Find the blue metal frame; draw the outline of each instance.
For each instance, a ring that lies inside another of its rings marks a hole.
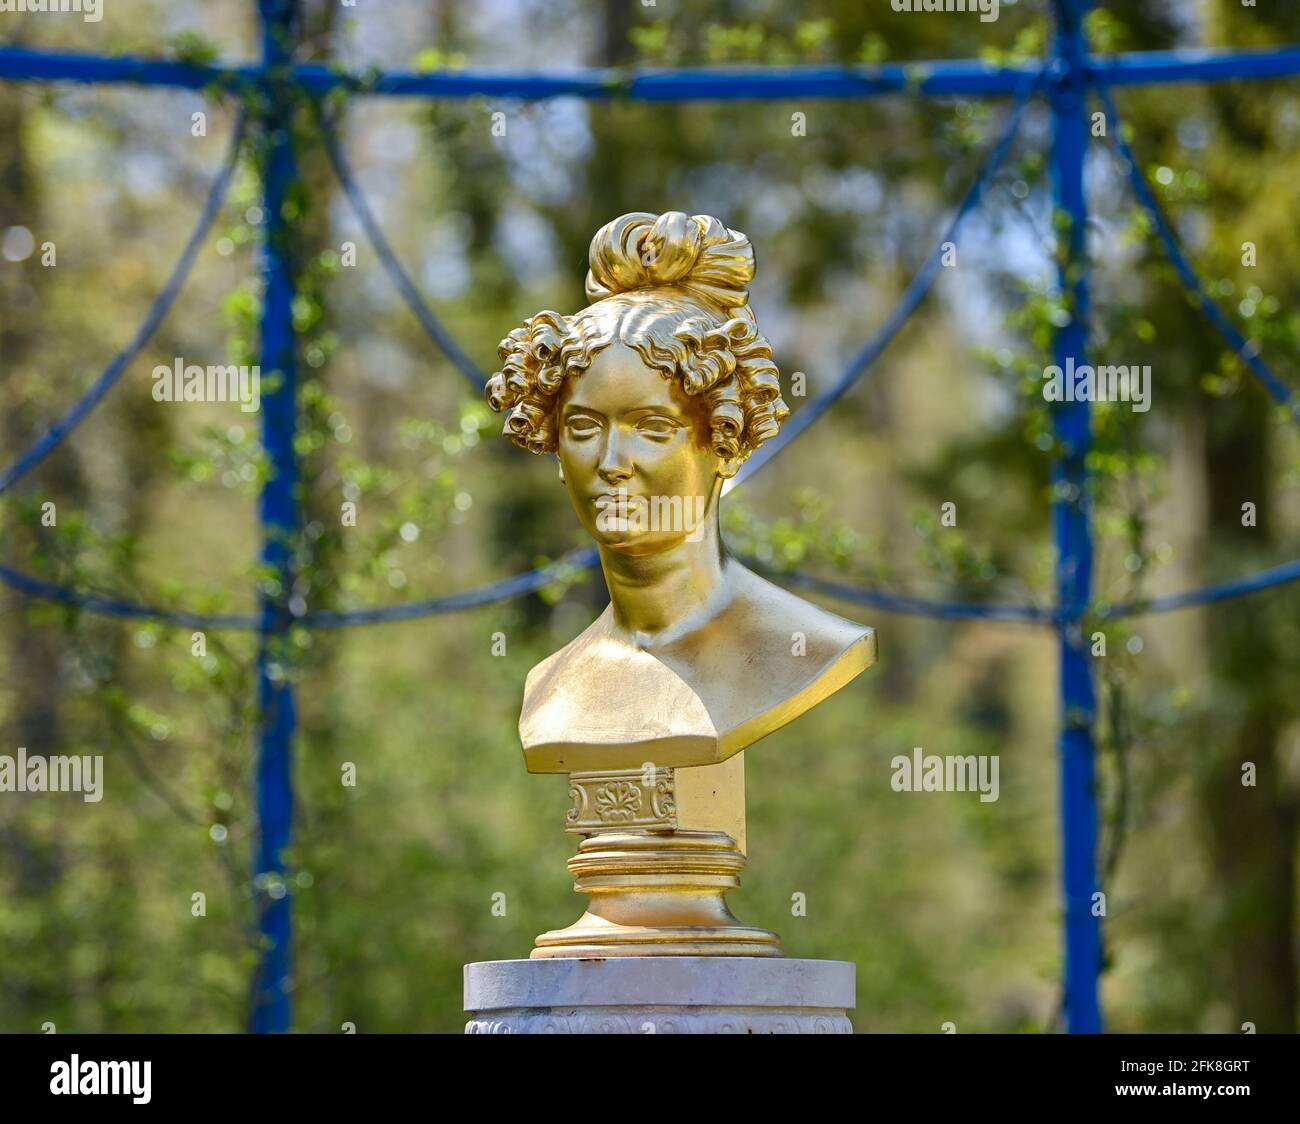
[[[1053,415],[1058,454],[1053,467],[1053,527],[1056,546],[1056,579],[1060,617],[1057,627],[1060,658],[1061,712],[1059,789],[1062,818],[1062,859],[1066,960],[1064,1004],[1068,1027],[1075,1032],[1095,1033],[1102,1030],[1098,986],[1101,960],[1100,920],[1091,907],[1098,880],[1094,743],[1095,696],[1090,658],[1080,624],[1091,600],[1092,542],[1086,458],[1091,446],[1090,406],[1086,401],[1060,405]],[[1052,93],[1053,139],[1051,166],[1056,208],[1069,217],[1058,281],[1070,317],[1055,333],[1054,362],[1063,369],[1086,364],[1089,300],[1086,248],[1087,205],[1084,178],[1088,140],[1086,43],[1082,23],[1092,0],[1056,0],[1057,25]]]
[[[268,576],[257,618],[171,612],[103,596],[82,595],[0,565],[0,579],[23,592],[113,615],[258,629],[257,838],[254,867],[262,948],[253,987],[252,1030],[284,1033],[292,1028],[292,918],[286,850],[292,843],[295,695],[278,652],[290,622],[292,544],[298,529],[298,468],[294,451],[296,372],[292,307],[295,291],[294,256],[283,206],[296,174],[292,141],[293,87],[318,95],[340,88],[362,95],[456,98],[484,95],[519,99],[624,97],[648,101],[871,97],[899,93],[930,96],[1020,96],[1042,73],[1039,67],[996,67],[970,60],[863,67],[813,67],[524,73],[469,70],[435,74],[390,72],[365,80],[320,65],[292,63],[298,0],[258,0],[263,42],[261,64],[223,67],[132,57],[115,58],[0,47],[0,80],[132,83],[150,87],[260,89],[267,107],[260,123],[266,224],[260,365],[271,381],[263,399],[263,440],[272,470],[261,497],[262,561]],[[1098,889],[1093,676],[1080,624],[1091,603],[1093,549],[1086,458],[1092,437],[1089,406],[1061,404],[1053,415],[1059,454],[1054,465],[1053,531],[1057,550],[1057,607],[952,605],[840,586],[795,574],[794,583],[898,610],[952,617],[985,616],[1050,623],[1058,632],[1061,688],[1060,793],[1062,819],[1066,1021],[1071,1033],[1102,1030],[1098,985],[1102,959],[1101,927],[1093,899]],[[1055,203],[1069,221],[1059,280],[1071,316],[1054,338],[1055,362],[1085,362],[1089,303],[1084,171],[1088,140],[1088,90],[1120,86],[1300,75],[1300,46],[1270,50],[1145,52],[1101,58],[1089,56],[1083,25],[1094,0],[1055,0],[1056,32],[1046,77],[1054,127],[1051,164]],[[0,477],[0,493],[37,462],[102,398],[168,306],[193,259],[188,248],[157,307],[128,349],[59,424]],[[315,616],[321,628],[393,620],[482,604],[540,587],[551,575],[541,569],[463,594],[383,609]],[[1299,561],[1230,582],[1134,605],[1094,606],[1103,618],[1170,609],[1236,596],[1300,577]],[[428,313],[409,279],[402,292],[432,336],[472,382],[481,374]],[[1277,398],[1294,403],[1289,391],[1257,360],[1251,367]],[[1214,323],[1248,363],[1253,355],[1220,312]],[[1198,283],[1167,230],[1161,233],[1187,285]],[[215,187],[199,225],[205,231],[228,183],[229,169]],[[1144,206],[1153,207],[1129,150],[1120,144]],[[592,565],[589,551],[574,556],[571,565]],[[892,317],[872,345],[892,337]],[[367,226],[378,245],[386,245],[377,224]],[[1201,304],[1209,316],[1219,312],[1206,297]]]
[[[275,74],[291,60],[297,0],[259,0],[263,24],[263,60],[268,75],[269,117],[264,130],[264,208],[268,231],[264,247],[264,300],[261,327],[261,368],[270,388],[262,397],[262,434],[270,471],[261,496],[262,560],[270,587],[263,592],[257,669],[259,713],[256,795],[259,828],[254,865],[254,888],[262,943],[260,965],[253,982],[252,1029],[256,1032],[285,1032],[291,1028],[292,918],[285,850],[291,844],[293,816],[292,745],[296,722],[294,689],[284,672],[287,662],[280,650],[289,624],[288,605],[293,579],[291,556],[299,520],[297,493],[298,469],[293,440],[296,426],[296,373],[293,313],[295,282],[291,226],[284,221],[285,201],[296,173],[292,141],[291,105]]]
[[[640,100],[776,100],[794,97],[852,99],[901,93],[926,96],[1010,96],[1033,67],[995,67],[974,59],[852,67],[812,66],[628,71],[594,68],[537,72],[515,72],[469,68],[443,73],[388,71],[370,79],[354,76],[320,64],[295,64],[288,75],[293,84],[316,95],[343,88],[364,95],[450,99],[483,96],[528,100],[562,97],[597,99],[624,97]],[[0,51],[0,79],[134,84],[195,90],[260,82],[265,71],[258,65],[221,66],[193,64],[131,56],[108,57],[4,47]],[[1112,86],[1285,77],[1300,73],[1300,46],[1275,49],[1238,51],[1189,50],[1133,53],[1094,57],[1088,63],[1088,77]]]

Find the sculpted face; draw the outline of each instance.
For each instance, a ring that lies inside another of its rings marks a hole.
[[[563,481],[584,528],[600,545],[629,554],[647,554],[665,550],[685,540],[698,541],[713,510],[722,462],[709,446],[708,424],[702,404],[685,393],[678,382],[647,366],[635,350],[616,340],[596,355],[587,371],[567,380],[558,400],[558,453]]]

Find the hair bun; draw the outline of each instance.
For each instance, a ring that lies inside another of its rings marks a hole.
[[[625,292],[672,286],[686,289],[725,310],[747,304],[747,285],[755,276],[753,248],[746,235],[727,228],[715,217],[671,211],[658,216],[639,212],[626,214],[603,226],[591,241],[586,289],[589,299],[596,301]]]

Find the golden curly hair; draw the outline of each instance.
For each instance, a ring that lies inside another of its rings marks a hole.
[[[492,410],[507,413],[503,433],[516,444],[536,453],[555,453],[558,441],[557,402],[565,378],[582,374],[601,349],[618,340],[637,351],[646,364],[668,378],[678,378],[687,394],[700,396],[707,409],[712,450],[735,467],[775,434],[790,412],[783,399],[769,341],[759,334],[746,287],[754,275],[754,252],[747,237],[708,215],[628,213],[600,228],[591,244],[585,291],[593,303],[570,317],[545,309],[501,340],[498,351],[503,366],[487,383],[484,394]]]

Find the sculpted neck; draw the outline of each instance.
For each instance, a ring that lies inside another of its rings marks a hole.
[[[697,541],[683,540],[665,550],[647,554],[629,554],[602,545],[600,549],[602,566],[611,599],[614,621],[621,632],[648,634],[663,644],[689,631],[718,611],[727,601],[726,570],[729,562],[723,551],[715,503]]]

